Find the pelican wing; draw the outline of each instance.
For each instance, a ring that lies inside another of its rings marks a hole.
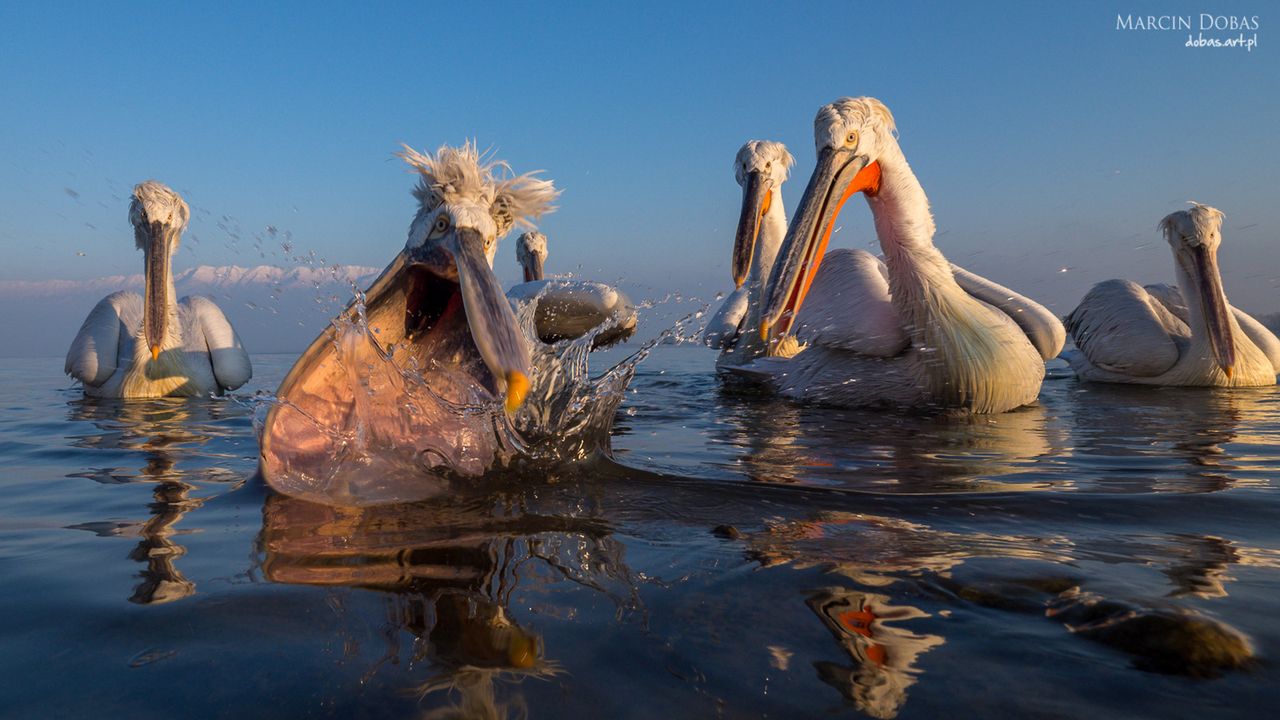
[[[952,264],[951,268],[956,281],[964,291],[973,297],[994,307],[1005,313],[1021,328],[1043,359],[1048,360],[1057,356],[1062,350],[1066,337],[1066,331],[1061,321],[1045,307],[1028,298],[990,280]]]
[[[593,344],[598,348],[624,340],[634,334],[637,323],[637,313],[633,304],[625,294],[613,287],[600,282],[549,279],[529,282],[514,286],[507,294],[508,298],[518,304],[537,302],[534,318],[537,334],[542,341],[548,343],[580,337],[611,321],[612,327],[602,331]]]
[[[1070,332],[1077,347],[1092,364],[1102,369],[1136,377],[1153,377],[1168,371],[1179,360],[1181,348],[1191,336],[1187,324],[1170,312],[1161,301],[1133,282],[1124,280],[1110,280],[1095,285],[1066,319],[1066,328]]]
[[[1231,311],[1240,329],[1266,356],[1278,374],[1280,372],[1280,339],[1262,323],[1238,308],[1230,306]],[[1189,322],[1188,310],[1179,288],[1175,286],[1159,284],[1143,286],[1149,293],[1154,296],[1173,314],[1184,322]]]
[[[1163,284],[1143,285],[1143,289],[1173,315],[1183,322],[1189,324],[1189,312],[1179,287]]]
[[[238,336],[220,308],[209,298],[202,296],[188,296],[179,302],[201,333],[207,346],[214,375],[221,390],[233,390],[243,385],[252,377],[252,369],[249,357]]]
[[[807,345],[848,350],[875,357],[893,357],[904,351],[909,345],[909,336],[901,326],[897,312],[891,302],[886,268],[881,260],[863,250],[837,249],[826,254],[809,290],[795,324],[797,339]]]
[[[138,293],[121,291],[107,296],[94,307],[82,325],[67,354],[64,371],[87,386],[99,387],[117,371],[121,337],[130,333],[141,325],[143,301]]]
[[[709,322],[703,333],[703,342],[712,349],[725,350],[734,346],[743,329],[742,324],[745,318],[748,305],[748,287],[745,285],[736,289],[728,296]]]

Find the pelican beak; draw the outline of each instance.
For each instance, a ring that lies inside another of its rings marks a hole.
[[[166,339],[168,323],[169,291],[169,277],[172,249],[174,245],[174,232],[162,223],[154,222],[148,224],[150,239],[145,251],[145,285],[143,330],[144,338],[153,360],[157,359]]]
[[[446,247],[454,255],[463,305],[473,340],[485,364],[493,375],[504,397],[505,408],[510,414],[521,406],[529,389],[530,361],[529,354],[514,314],[487,259],[485,238],[480,232],[469,228],[458,228],[451,236]]]
[[[771,334],[784,335],[789,331],[820,265],[840,210],[849,197],[858,192],[874,195],[879,190],[880,170],[878,163],[850,149],[825,147],[819,152],[818,161],[779,252],[782,261],[775,264],[768,280],[760,330],[762,340],[769,341]]]
[[[1235,350],[1228,304],[1223,290],[1215,252],[1202,244],[1191,249],[1191,272],[1196,285],[1199,289],[1201,305],[1208,336],[1216,362],[1228,379],[1232,377],[1235,360]]]
[[[764,215],[768,212],[771,204],[773,180],[764,178],[759,171],[753,171],[747,174],[743,189],[743,200],[740,218],[738,222],[733,249],[732,264],[733,279],[736,287],[740,288],[747,279]]]
[[[523,272],[524,282],[530,282],[542,280],[544,276],[543,259],[535,253],[529,253],[525,258],[523,265]]]

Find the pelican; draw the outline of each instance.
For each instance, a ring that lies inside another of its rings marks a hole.
[[[420,493],[421,474],[393,476],[380,466],[338,480],[344,454],[354,450],[361,462],[392,462],[390,453],[364,451],[371,446],[410,453],[426,469],[437,467],[462,475],[479,475],[504,451],[495,430],[495,414],[474,409],[492,406],[497,414],[516,412],[529,389],[531,354],[492,267],[498,241],[515,226],[550,210],[558,192],[550,182],[528,175],[512,176],[504,163],[482,159],[472,143],[459,147],[442,146],[435,154],[422,154],[407,147],[400,155],[420,176],[414,195],[419,205],[405,244],[368,290],[310,345],[283,380],[277,392],[278,402],[265,418],[260,463],[266,480],[284,492],[349,494],[354,498]],[[338,484],[368,483],[357,488]]]
[[[521,234],[517,241],[517,260],[522,270],[524,283],[544,280],[544,265],[549,253],[547,239],[544,233],[536,231],[528,231]]]
[[[637,314],[633,302],[620,290],[600,282],[544,278],[544,264],[548,254],[547,237],[537,230],[520,234],[517,244],[517,258],[523,272],[524,282],[510,289],[506,295],[519,306],[531,302],[537,302],[534,317],[536,332],[541,341],[548,344],[567,339],[577,338],[610,321],[613,325],[600,331],[593,341],[593,348],[602,348],[625,340],[635,333],[637,325]]]
[[[1192,202],[1192,209],[1171,213],[1158,226],[1173,250],[1178,286],[1154,285],[1143,287],[1126,280],[1109,280],[1095,285],[1065,320],[1078,350],[1063,354],[1079,378],[1087,381],[1172,386],[1250,387],[1275,385],[1280,366],[1280,339],[1251,316],[1228,304],[1217,263],[1223,214],[1214,208]]]
[[[252,377],[250,360],[233,328],[217,305],[205,296],[189,296],[176,301],[171,262],[189,219],[189,208],[179,194],[157,181],[147,181],[135,186],[129,214],[137,247],[145,253],[145,296],[123,290],[107,296],[92,309],[69,349],[64,371],[82,383],[86,396],[118,398],[194,397],[218,394],[240,387]]]
[[[981,413],[1005,412],[1035,401],[1045,372],[1044,360],[1057,356],[1066,334],[1060,322],[1045,308],[1010,290],[949,263],[933,244],[934,224],[923,188],[911,170],[896,139],[894,118],[887,107],[875,98],[843,98],[820,109],[814,122],[818,161],[768,278],[759,331],[771,354],[734,371],[763,381],[785,397],[842,406],[885,406],[903,409],[950,409]],[[858,191],[866,194],[884,256],[883,261],[862,250],[839,250],[823,255],[843,203]],[[805,346],[790,358],[777,351],[793,330]],[[812,298],[803,318],[804,327],[795,328],[797,315],[807,298]]]
[[[752,139],[740,148],[735,159],[735,177],[743,192],[742,207],[734,242],[731,266],[735,288],[709,322],[703,334],[704,344],[721,351],[717,364],[718,369],[744,365],[767,353],[768,345],[757,333],[742,330],[759,326],[765,285],[786,232],[787,222],[781,191],[795,159],[781,142]]]

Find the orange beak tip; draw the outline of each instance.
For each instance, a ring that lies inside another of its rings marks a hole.
[[[505,408],[508,413],[514,413],[523,403],[529,390],[530,384],[528,377],[519,371],[509,371],[506,375],[507,388],[505,402]]]
[[[1233,366],[1228,366],[1221,369],[1229,380],[1233,377]]]
[[[158,359],[161,349],[159,345],[154,345],[150,347],[151,357],[153,361]]]
[[[770,325],[767,323],[762,323],[760,327],[760,337],[762,341],[768,341],[769,337],[770,329]]]

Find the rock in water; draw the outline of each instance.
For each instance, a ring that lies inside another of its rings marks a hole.
[[[1141,669],[1197,677],[1215,677],[1223,672],[1242,668],[1252,660],[1253,652],[1249,639],[1237,630],[1219,621],[1189,610],[1141,607],[1072,589],[1062,593],[1049,603],[1046,615],[1063,622],[1071,632],[1136,656],[1135,665]]]

